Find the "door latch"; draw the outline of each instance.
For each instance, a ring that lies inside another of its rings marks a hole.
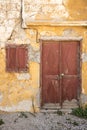
[[[60,78],[61,80],[64,75],[64,73],[63,73],[61,75],[60,73]]]
[[[63,74],[59,75],[63,77],[64,75],[64,73],[61,73]]]

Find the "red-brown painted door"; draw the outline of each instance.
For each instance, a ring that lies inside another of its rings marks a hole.
[[[79,49],[80,51],[79,42],[77,41],[67,41],[63,42],[47,41],[49,42],[44,41],[42,44],[42,58],[41,56],[42,64],[41,68],[42,74],[42,105],[46,104],[47,103],[58,103],[62,104],[65,100],[69,100],[70,101],[73,99],[77,99],[80,88],[80,62],[79,57],[80,59]]]
[[[42,44],[42,104],[49,103],[58,103],[60,99],[59,80],[58,78],[59,74],[59,44],[56,42],[44,42],[46,43]]]
[[[61,44],[61,68],[60,72],[62,77],[61,78],[61,89],[62,93],[61,91],[62,95],[61,96],[62,102],[66,100],[71,101],[73,99],[77,99],[78,97],[78,95],[80,91],[80,53],[79,55],[80,50],[80,46],[78,41],[74,41],[68,42],[69,41],[65,42],[67,41],[59,43]]]

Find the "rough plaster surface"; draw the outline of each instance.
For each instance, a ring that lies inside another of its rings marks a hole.
[[[1,42],[6,42],[10,37],[13,30],[18,23],[19,23],[21,15],[20,16],[21,10],[21,0],[17,1],[18,0],[13,1],[15,0],[2,0],[4,1],[1,0],[0,3],[0,42],[3,43]]]
[[[18,80],[29,80],[31,76],[30,75],[29,73],[23,73],[21,74],[16,74]]]
[[[30,46],[29,49],[29,60],[35,62],[40,63],[40,50],[34,50],[32,46]]]
[[[80,98],[81,102],[81,105],[84,104],[82,105],[86,104],[87,106],[87,95],[85,94],[81,94],[81,100]]]
[[[40,86],[40,43],[39,39],[50,40],[78,40],[78,41],[82,40],[82,62],[83,60],[82,67],[82,89],[84,86],[84,93],[87,93],[87,31],[86,27],[82,27],[62,26],[50,26],[50,22],[48,26],[43,25],[41,26],[28,26],[27,29],[22,28],[22,23],[23,21],[25,25],[30,24],[27,22],[33,21],[33,22],[41,20],[42,22],[46,22],[46,20],[50,21],[51,19],[55,23],[59,21],[62,22],[66,20],[67,23],[68,18],[73,21],[74,20],[83,20],[87,19],[86,12],[86,8],[87,1],[85,4],[85,1],[81,0],[79,2],[79,7],[78,4],[77,4],[73,6],[73,3],[75,3],[75,0],[44,0],[23,0],[21,4],[21,0],[0,0],[0,64],[1,62],[0,71],[0,94],[1,92],[0,99],[0,108],[1,110],[10,111],[23,111],[21,110],[27,111],[31,111],[32,107],[31,105],[32,99],[32,97],[34,97],[35,107],[40,107],[40,95],[41,89],[39,88]],[[10,44],[28,44],[28,63],[29,69],[27,73],[7,73],[5,70],[6,61],[5,54],[5,45],[9,43]],[[85,14],[81,15],[84,11],[85,9]],[[83,100],[85,99],[84,98],[82,98],[83,102],[87,102]],[[74,9],[71,8],[72,5]],[[21,13],[22,10],[22,15]]]
[[[14,29],[9,39],[8,38],[8,43],[13,44],[26,44],[24,43],[29,44],[30,44],[30,40],[26,34],[25,30],[21,28],[21,24],[20,21]]]
[[[74,38],[72,37],[77,37],[78,39],[79,36],[77,32],[75,30],[71,29],[65,29],[63,32],[63,36],[68,37],[72,36],[70,37]]]
[[[87,62],[87,53],[83,53],[81,57],[82,58],[82,62]]]
[[[27,23],[31,21],[31,22],[36,20],[39,21],[37,20],[41,21],[45,20],[45,21],[50,19],[53,20],[62,20],[66,19],[69,15],[69,14],[66,8],[63,3],[63,0],[49,0],[51,1],[47,0],[37,0],[39,1],[33,0],[34,1],[28,0],[23,0],[23,5],[22,3],[23,9],[23,14],[22,16],[25,23]]]
[[[33,29],[27,30],[29,33],[29,37],[26,33],[26,30],[22,29],[21,24],[22,20],[21,19],[21,0],[0,0],[0,49],[1,47],[0,53],[1,51],[0,56],[2,64],[2,68],[1,66],[0,71],[2,74],[0,77],[1,82],[0,84],[2,87],[0,90],[2,93],[2,95],[0,97],[0,109],[6,111],[16,111],[20,110],[20,111],[24,110],[26,111],[30,111],[31,107],[31,99],[32,95],[36,96],[35,95],[36,90],[29,86],[32,86],[32,82],[34,86],[33,87],[35,86],[32,80],[32,74],[26,73],[17,74],[7,73],[5,71],[5,52],[4,48],[6,44],[28,44],[28,45],[33,42],[35,43],[36,41],[36,31],[32,30]],[[34,49],[32,47],[33,51],[33,55],[31,51],[31,53],[30,57],[34,57]],[[40,58],[37,58],[37,60],[33,59],[36,61]],[[39,54],[36,54],[36,57],[38,57],[37,55]],[[29,69],[31,72],[30,66]],[[14,104],[18,104],[19,105],[14,105]],[[38,86],[37,83],[36,86]],[[5,80],[5,85],[4,83]],[[23,101],[26,100],[28,101]],[[35,73],[34,71],[33,73]],[[7,78],[7,82],[6,80]],[[5,88],[5,92],[4,90]],[[7,101],[8,99],[8,103]]]
[[[9,106],[1,107],[0,105],[0,110],[9,112],[22,111],[29,111],[31,109],[32,105],[32,101],[26,100],[24,100],[20,102],[16,105]]]
[[[3,98],[3,94],[1,92],[0,94],[0,102],[1,102]]]
[[[30,24],[31,26],[31,23],[34,23],[34,25],[38,23],[38,22],[43,24],[43,23],[47,23],[48,21],[48,25],[51,25],[51,23],[55,23],[53,24],[63,21],[67,21],[67,20],[71,21],[72,24],[72,20],[79,22],[80,20],[85,22],[86,21],[87,21],[86,17],[84,16],[87,14],[83,14],[83,12],[87,12],[87,2],[82,0],[75,0],[77,1],[73,0],[69,1],[70,0],[37,0],[39,1],[33,0],[34,1],[28,0],[23,0],[22,6],[23,10],[22,11],[23,25],[25,28]],[[76,5],[75,3],[76,1]]]

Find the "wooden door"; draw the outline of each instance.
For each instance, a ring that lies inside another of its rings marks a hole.
[[[56,43],[58,42],[44,42],[46,43],[42,44],[42,104],[47,103],[58,103],[60,99],[59,81],[58,76],[59,78],[59,44]]]
[[[48,104],[51,103],[58,103],[62,104],[65,100],[69,100],[70,101],[73,99],[77,99],[80,88],[80,62],[79,57],[80,59],[79,50],[80,50],[79,46],[79,42],[75,41],[73,42],[68,41],[62,42],[49,41],[45,41],[42,43],[42,47],[41,66],[42,78],[41,82],[42,88],[41,92],[42,91],[41,95],[42,99],[42,105]]]
[[[73,99],[77,99],[79,95],[80,91],[80,45],[78,41],[74,41],[68,42],[69,41],[65,42],[67,41],[59,43],[61,44],[61,64],[60,62],[61,66],[60,75],[62,76],[61,83],[61,90],[62,96],[61,94],[62,98],[61,97],[62,101],[62,102],[66,100],[71,101]]]

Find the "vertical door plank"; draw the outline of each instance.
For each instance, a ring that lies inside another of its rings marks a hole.
[[[20,46],[18,46],[16,50],[16,56],[17,62],[16,60],[18,70],[21,71],[26,71],[27,69],[27,59],[28,61],[27,56],[28,51],[27,51],[26,47]]]
[[[61,73],[65,74],[64,75],[62,78],[62,100],[65,101],[63,100],[68,100],[77,99],[78,95],[78,92],[80,87],[79,80],[79,71],[77,70],[81,69],[78,67],[80,67],[79,52],[78,53],[79,47],[79,42],[75,41],[70,41],[72,42],[62,42],[61,45],[61,63],[62,61],[61,66]]]
[[[59,74],[59,44],[56,42],[51,42],[47,43],[42,43],[42,100],[43,104],[48,103],[59,103],[60,99],[60,92],[59,83],[59,79],[57,77]]]

